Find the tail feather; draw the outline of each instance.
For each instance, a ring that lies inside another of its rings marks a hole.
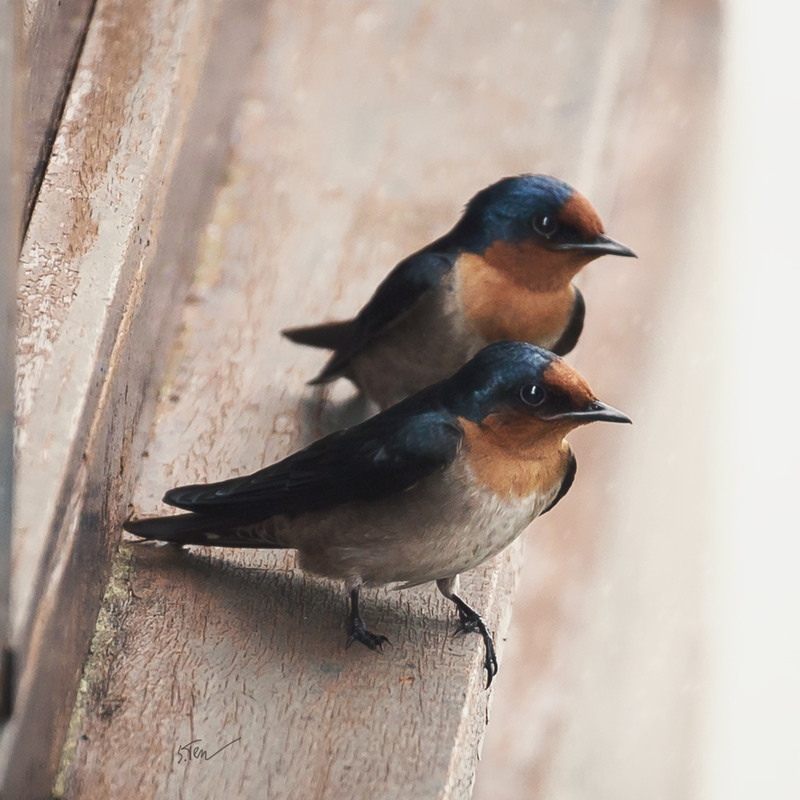
[[[308,381],[308,385],[313,386],[326,384],[334,380],[340,376],[341,364],[341,360],[336,352],[334,353],[320,373],[314,378]]]
[[[339,349],[350,337],[353,326],[353,320],[331,322],[312,326],[284,329],[281,334],[296,343],[308,346],[333,350]]]
[[[268,522],[250,524],[234,519],[204,514],[189,513],[169,516],[127,520],[123,525],[124,530],[145,539],[171,542],[183,545],[196,545],[241,548],[285,548],[286,544],[278,543],[270,532]]]

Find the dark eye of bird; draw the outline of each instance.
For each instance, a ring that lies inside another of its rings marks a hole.
[[[526,405],[534,407],[542,405],[545,401],[547,397],[547,393],[543,387],[537,384],[523,385],[520,389],[520,398]]]
[[[533,217],[532,225],[536,233],[546,238],[551,238],[557,232],[559,225],[558,221],[554,216],[547,214],[538,214]]]

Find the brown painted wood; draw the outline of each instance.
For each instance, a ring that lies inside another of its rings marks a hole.
[[[129,454],[140,450],[154,405],[153,391],[147,391],[161,371],[160,340],[169,340],[177,322],[171,312],[183,297],[198,224],[206,218],[227,144],[229,121],[239,92],[227,82],[243,68],[256,41],[249,21],[254,7],[245,2],[223,15],[219,3],[155,0],[134,6],[109,0],[97,7],[22,253],[17,390],[17,458],[16,513],[12,567],[13,625],[18,677],[14,714],[0,736],[0,796],[13,798],[48,797],[78,680],[107,578],[130,485]],[[214,88],[213,97],[197,93],[199,86]]]
[[[617,176],[618,158],[607,159],[607,141],[631,119],[628,94],[647,50],[654,21],[648,7],[626,2],[587,7],[584,3],[489,3],[467,13],[459,2],[419,2],[388,5],[270,3],[261,33],[264,46],[249,77],[227,173],[200,251],[195,279],[160,399],[132,507],[138,512],[155,510],[164,489],[188,481],[217,479],[268,464],[351,416],[344,389],[331,393],[343,406],[323,411],[320,396],[303,385],[320,368],[323,355],[280,340],[281,327],[355,312],[395,261],[448,229],[471,193],[503,175],[532,170],[556,173],[597,194],[600,213],[607,215]],[[488,711],[478,640],[452,639],[453,612],[430,586],[400,593],[365,592],[364,616],[395,643],[382,657],[358,648],[343,651],[345,601],[340,587],[302,575],[289,553],[176,552],[172,548],[126,543],[117,557],[63,755],[57,794],[66,798],[148,797],[469,797]],[[516,546],[465,580],[464,595],[487,614],[502,648],[520,553]],[[209,754],[234,741],[211,761],[188,759],[180,748],[195,739]],[[583,472],[598,461],[577,449]],[[595,268],[615,275],[616,262]]]

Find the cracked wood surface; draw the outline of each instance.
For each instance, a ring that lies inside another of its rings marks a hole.
[[[621,154],[608,151],[608,127],[627,124],[626,93],[638,84],[636,66],[645,58],[653,22],[648,3],[490,3],[468,13],[456,2],[324,6],[284,1],[268,5],[261,30],[263,47],[250,75],[224,183],[200,249],[194,284],[181,314],[180,328],[132,502],[136,512],[152,512],[167,487],[255,470],[349,419],[358,411],[340,386],[331,392],[332,407],[305,386],[325,356],[280,340],[281,327],[354,313],[394,262],[451,227],[469,196],[502,175],[531,171],[556,173],[585,190],[607,216]],[[396,645],[380,656],[359,648],[343,651],[345,600],[340,586],[302,575],[290,553],[181,551],[125,542],[117,557],[65,746],[56,794],[66,798],[149,797],[368,797],[469,797],[489,708],[478,638],[454,639],[451,606],[429,586],[403,592],[365,591],[363,616]],[[522,549],[519,543],[465,579],[463,596],[485,613],[501,649]],[[189,758],[183,746],[194,741],[209,754],[234,741],[211,760]],[[577,449],[582,469],[598,461],[590,447]],[[594,387],[603,396],[613,387],[599,376]],[[618,271],[618,263],[588,268]],[[608,440],[594,438],[599,453]]]

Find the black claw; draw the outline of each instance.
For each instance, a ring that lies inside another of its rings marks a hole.
[[[489,638],[484,641],[485,645],[485,652],[484,667],[487,672],[487,681],[486,688],[488,689],[491,685],[494,675],[496,675],[498,670],[498,664],[492,640]]]
[[[372,650],[376,650],[382,653],[384,644],[393,645],[386,636],[378,634],[374,634],[367,630],[358,612],[358,596],[359,592],[358,588],[354,588],[350,593],[351,601],[351,608],[348,618],[348,637],[346,643],[346,650],[356,640]]]
[[[459,615],[459,623],[454,635],[463,635],[469,633],[479,633],[482,637],[485,650],[484,667],[487,672],[487,681],[486,688],[489,688],[498,670],[498,664],[492,637],[480,615],[454,595]]]
[[[382,653],[385,643],[392,647],[392,644],[386,636],[378,634],[374,634],[367,630],[360,618],[352,620],[348,637],[346,643],[346,649],[350,647],[353,642],[357,641],[363,644],[371,650],[376,650]]]

